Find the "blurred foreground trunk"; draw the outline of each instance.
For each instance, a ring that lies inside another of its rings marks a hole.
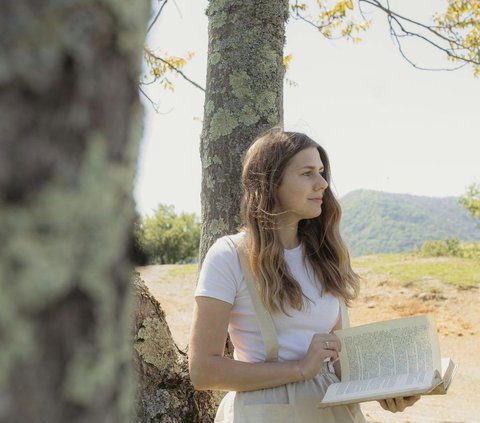
[[[138,80],[144,36],[150,6],[148,1],[130,2],[69,0],[1,0],[0,5],[0,406],[0,421],[11,423],[132,422],[136,382],[132,366],[132,327],[134,311],[129,256],[134,209],[132,195],[136,160],[143,116],[138,96]]]

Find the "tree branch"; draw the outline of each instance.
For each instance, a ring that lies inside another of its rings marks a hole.
[[[146,33],[148,34],[149,32],[152,28],[158,19],[161,14],[164,7],[168,1],[169,0],[163,0],[163,2],[158,11],[152,22],[150,24],[148,28],[147,29]]]
[[[155,58],[160,61],[164,63],[179,74],[186,80],[199,89],[205,93],[205,89],[201,86],[189,78],[179,69],[170,63],[166,60],[153,54],[154,53],[148,53],[150,54]]]
[[[359,2],[363,2],[371,5],[378,8],[386,13],[387,15],[392,16],[420,27],[430,32],[436,36],[444,40],[449,43],[452,43],[462,48],[464,47],[456,41],[447,37],[432,29],[432,27],[410,19],[400,15],[397,13],[392,11],[389,6],[387,8],[382,5],[378,0],[358,0]]]
[[[442,70],[451,71],[459,69],[469,63],[476,65],[480,65],[480,55],[477,60],[462,56],[456,53],[467,53],[469,50],[457,40],[461,36],[449,28],[455,38],[446,37],[434,28],[441,28],[441,26],[429,26],[405,17],[391,10],[390,5],[388,0],[386,8],[379,0],[358,0],[360,8],[360,3],[366,3],[381,10],[387,14],[387,19],[390,29],[390,33],[403,58],[415,68],[423,70]],[[415,37],[420,39],[446,54],[451,58],[463,62],[459,66],[451,68],[442,68],[438,69],[420,67],[407,57],[402,47],[400,37]],[[401,22],[406,22],[427,31],[437,38],[448,43],[450,47],[445,47],[436,42],[434,38],[430,38],[420,33],[407,30]]]
[[[389,21],[390,33],[401,55],[409,64],[415,68],[420,70],[433,71],[454,71],[466,66],[467,62],[464,63],[456,67],[452,68],[428,68],[420,66],[413,62],[404,52],[401,44],[399,39],[399,35],[395,31],[393,27]],[[389,17],[389,19],[391,18],[393,17]]]
[[[388,20],[392,35],[394,35],[399,46],[400,46],[400,41],[397,37],[402,36],[416,37],[421,39],[438,49],[445,52],[448,56],[457,60],[467,63],[480,64],[480,62],[463,57],[457,55],[453,53],[453,49],[448,49],[441,46],[430,39],[420,34],[411,32],[406,30],[399,20],[393,15],[389,15]],[[398,35],[393,27],[392,22],[396,23],[403,34],[402,35]],[[461,66],[451,69],[454,70],[461,68]],[[443,70],[448,70],[447,68]],[[402,54],[404,57],[406,56]]]
[[[141,87],[142,86],[139,86],[139,90],[151,104],[155,111],[155,112],[159,113],[159,108],[158,104],[153,101],[145,92]]]

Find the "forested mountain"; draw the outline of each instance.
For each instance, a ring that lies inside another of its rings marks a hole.
[[[343,212],[341,228],[342,234],[348,245],[353,256],[384,252],[396,252],[414,250],[427,240],[437,240],[449,238],[457,238],[461,241],[480,241],[480,229],[477,224],[458,203],[458,198],[454,197],[438,198],[405,194],[396,194],[367,190],[357,190],[351,192],[340,199]]]

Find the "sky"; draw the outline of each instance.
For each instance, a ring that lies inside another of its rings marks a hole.
[[[372,28],[362,35],[362,42],[355,45],[345,40],[326,40],[312,27],[303,22],[290,19],[287,25],[285,53],[293,56],[286,77],[296,83],[293,87],[285,83],[284,100],[285,129],[304,132],[322,145],[328,152],[332,169],[332,188],[339,198],[356,189],[369,189],[387,192],[439,197],[462,195],[471,183],[480,181],[480,152],[479,117],[480,79],[475,79],[469,67],[453,72],[420,71],[414,68],[403,59],[390,37],[384,15],[366,10],[368,18],[372,19]],[[158,114],[144,97],[145,123],[138,161],[134,195],[137,209],[142,215],[151,215],[159,203],[173,205],[177,212],[193,212],[200,215],[201,165],[199,151],[203,109],[204,93],[180,77],[171,77],[176,89],[172,94],[155,85],[146,87],[149,97],[158,102]],[[181,57],[192,51],[196,54],[184,69],[185,74],[205,88],[207,57],[207,19],[204,13],[207,4],[205,0],[169,0],[147,40],[149,47]],[[445,1],[435,0],[390,0],[391,8],[426,22],[432,11],[441,11]],[[408,52],[415,61],[426,67],[451,67],[442,55],[416,42],[408,44]]]

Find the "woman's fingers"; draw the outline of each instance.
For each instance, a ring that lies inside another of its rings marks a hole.
[[[335,351],[339,352],[341,349],[341,344],[339,338],[334,334],[315,334],[312,341],[318,343],[322,349]]]
[[[386,410],[395,413],[404,411],[408,407],[412,405],[420,399],[419,394],[414,396],[402,397],[391,398],[378,401],[381,407]]]
[[[411,396],[405,397],[403,398],[406,405],[406,407],[408,407],[412,405],[418,401],[421,397],[420,395],[413,395],[415,396]]]
[[[381,407],[385,410],[389,411],[389,410],[386,400],[383,399],[378,401]]]
[[[323,341],[323,344],[325,349],[339,351],[339,347],[336,341],[328,340],[327,341]]]
[[[318,333],[313,335],[309,348],[305,357],[300,362],[301,373],[305,379],[311,379],[320,371],[326,359],[330,359],[334,363],[338,358],[338,352],[341,347],[340,342],[337,336],[333,334],[322,334]]]

